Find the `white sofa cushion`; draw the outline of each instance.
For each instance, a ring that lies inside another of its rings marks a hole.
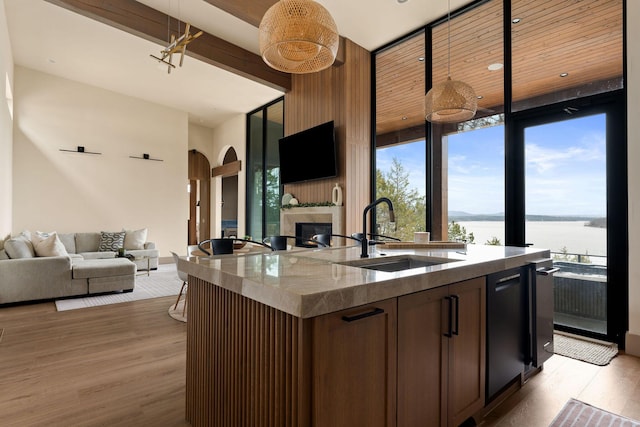
[[[139,230],[125,230],[124,245],[124,249],[129,250],[139,250],[143,249],[147,239],[148,229],[144,228]]]
[[[59,232],[58,237],[64,246],[68,253],[73,254],[71,253],[76,253],[75,234],[73,233],[60,233]]]
[[[97,232],[80,232],[75,234],[75,241],[76,253],[93,252],[99,251],[98,250],[101,235]]]
[[[68,255],[67,251],[55,232],[48,233],[36,232],[31,237],[36,256],[40,257],[63,256]]]
[[[111,251],[98,251],[96,252],[84,252],[79,254],[82,258],[86,260],[91,259],[104,259],[115,258],[117,254],[117,252]]]

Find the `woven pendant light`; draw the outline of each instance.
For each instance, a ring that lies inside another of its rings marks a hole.
[[[471,86],[461,81],[453,81],[449,76],[445,82],[434,85],[425,97],[426,120],[438,123],[449,123],[466,121],[474,117],[477,109],[477,98],[473,89]]]
[[[425,97],[425,116],[426,120],[436,123],[455,123],[465,121],[474,117],[477,109],[477,97],[472,87],[466,83],[460,81],[452,80],[450,76],[450,52],[451,48],[450,27],[450,2],[447,22],[448,28],[448,76],[445,82],[434,85],[427,93]]]
[[[298,74],[311,73],[323,70],[329,67],[333,64],[338,50],[339,36],[335,22],[327,10],[321,5],[311,0],[280,0],[268,9],[259,25],[260,37],[260,51],[263,59],[270,67],[283,72]]]

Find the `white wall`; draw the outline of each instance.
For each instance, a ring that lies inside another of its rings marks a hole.
[[[8,98],[12,98],[13,88],[13,69],[14,67],[7,25],[4,0],[0,0],[0,240],[7,235],[11,233],[12,225],[12,158],[13,124],[9,108]],[[9,91],[12,93],[7,93],[7,77],[9,82]]]
[[[71,232],[149,228],[149,240],[155,242],[162,256],[170,256],[169,251],[183,252],[187,242],[188,195],[187,188],[188,117],[186,113],[141,100],[21,67],[15,67],[15,118],[13,160],[13,232],[32,230]],[[73,149],[84,145],[85,150],[103,153],[98,155],[63,152],[58,149]],[[144,154],[164,160],[160,162],[128,158]]]
[[[188,128],[189,132],[188,141],[188,150],[196,149],[200,153],[204,154],[211,164],[215,163],[214,158],[215,160],[213,145],[213,138],[214,132],[212,128],[207,127],[191,123],[189,123]]]
[[[233,147],[241,164],[242,168],[238,175],[238,236],[244,236],[246,228],[245,220],[246,202],[246,114],[238,114],[215,128],[213,135],[213,150],[215,154],[214,158],[210,159],[212,168],[222,165],[224,160],[224,156],[229,148]],[[214,217],[212,220],[212,236],[221,236],[221,224],[222,214],[221,210],[222,184],[222,177],[215,177],[212,182],[212,186],[214,194],[212,201],[212,209]]]
[[[640,157],[640,122],[638,118],[640,111],[640,26],[636,25],[640,17],[640,1],[627,1],[627,80],[628,96],[627,100],[628,160],[629,245],[629,333],[627,337],[627,353],[640,356],[640,261],[640,210],[640,169],[637,164]]]

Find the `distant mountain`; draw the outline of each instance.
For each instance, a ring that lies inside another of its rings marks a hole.
[[[448,214],[449,221],[504,221],[504,213],[490,214],[474,214],[462,211],[449,211]]]
[[[449,221],[504,221],[504,213],[488,214],[473,214],[461,211],[451,211],[448,213]],[[557,215],[526,215],[526,221],[576,221],[595,222],[600,219],[595,216],[571,215],[573,216]]]

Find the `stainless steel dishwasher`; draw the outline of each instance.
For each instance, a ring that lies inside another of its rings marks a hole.
[[[510,384],[524,372],[525,366],[525,356],[528,346],[528,326],[529,306],[527,296],[527,283],[529,279],[529,267],[525,266],[487,275],[487,332],[486,341],[487,349],[486,384],[486,403],[490,402],[500,391]]]
[[[487,277],[487,336],[486,403],[490,402],[498,393],[515,380],[541,366],[553,353],[553,320],[554,308],[553,275],[558,269],[553,267],[552,259],[547,258],[532,262],[525,266],[492,274]]]

